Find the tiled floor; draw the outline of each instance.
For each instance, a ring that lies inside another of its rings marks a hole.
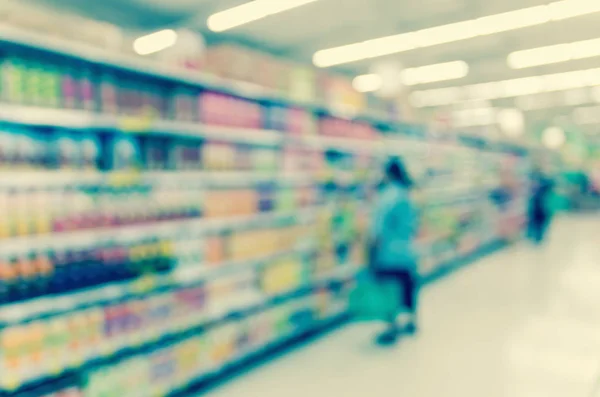
[[[380,327],[376,325],[355,325],[344,328],[317,342],[256,369],[209,393],[209,397],[531,397],[590,397],[600,373],[600,217],[577,216],[557,220],[547,246],[540,248],[520,244],[487,258],[432,285],[423,292],[421,314],[422,331],[415,339],[407,339],[392,349],[380,349],[371,343],[372,336]]]

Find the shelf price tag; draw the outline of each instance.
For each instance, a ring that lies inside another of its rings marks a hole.
[[[150,132],[154,123],[156,119],[156,111],[150,108],[145,108],[139,115],[131,116],[126,116],[122,118],[118,121],[118,126],[121,131],[129,133],[143,133]]]
[[[142,177],[140,172],[136,170],[124,170],[122,171],[117,171],[109,174],[108,179],[108,183],[113,186],[128,186],[136,183],[140,181],[141,177]]]

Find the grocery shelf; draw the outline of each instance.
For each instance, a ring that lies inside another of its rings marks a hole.
[[[265,171],[187,171],[183,170],[171,171],[117,171],[109,172],[87,171],[69,171],[65,170],[55,171],[29,171],[7,170],[2,172],[0,179],[0,188],[25,187],[35,186],[40,187],[61,187],[71,185],[102,184],[113,185],[121,185],[127,183],[162,185],[188,185],[192,183],[196,185],[225,186],[242,186],[270,182],[288,184],[301,184],[315,181],[310,174],[297,172]]]
[[[163,120],[157,120],[143,116],[113,115],[80,110],[36,107],[19,105],[4,104],[0,109],[0,120],[11,123],[34,126],[54,127],[75,129],[116,130],[128,133],[157,133],[177,136],[220,139],[219,140],[268,145],[280,145],[283,138],[282,132],[260,129],[224,127],[177,121]]]
[[[206,266],[196,266],[179,268],[168,274],[148,276],[128,281],[114,282],[95,287],[91,287],[78,291],[55,295],[50,295],[0,306],[0,323],[20,321],[35,316],[63,313],[71,311],[78,308],[110,301],[115,301],[130,296],[143,297],[163,290],[190,286],[201,282],[205,282],[242,269],[249,270],[259,265],[286,255],[311,251],[315,248],[311,246],[279,251],[272,254],[251,259],[230,261],[216,265]],[[337,269],[328,276],[317,278],[320,282],[328,278],[344,276],[355,267],[343,269],[342,273]]]
[[[91,229],[87,229],[58,233],[22,236],[2,239],[0,241],[0,252],[7,253],[26,252],[37,247],[49,247],[67,244],[75,246],[106,239],[126,239],[150,235],[162,235],[166,236],[186,232],[202,233],[227,229],[233,229],[249,227],[255,224],[264,224],[290,218],[301,220],[308,219],[313,216],[319,207],[311,207],[303,209],[290,211],[275,211],[242,216],[235,216],[224,218],[198,218],[129,225]]]
[[[290,249],[283,250],[264,256],[257,257],[252,259],[236,260],[229,261],[218,265],[204,266],[187,266],[177,269],[167,277],[179,286],[184,286],[215,278],[219,276],[233,273],[242,269],[252,269],[262,264],[291,254],[312,252],[317,250],[313,243],[307,246],[299,247],[289,250]],[[332,275],[337,275],[337,272]]]
[[[405,140],[401,141],[396,137],[366,139],[307,134],[303,135],[297,135],[275,130],[217,126],[199,123],[154,119],[141,115],[135,116],[102,114],[83,110],[46,108],[18,105],[4,104],[0,109],[0,120],[6,122],[25,125],[77,129],[121,131],[125,133],[142,134],[161,134],[175,136],[203,138],[270,146],[281,146],[287,141],[318,149],[337,149],[343,151],[365,153],[394,154],[403,153],[425,143],[422,138],[408,136],[410,144]],[[490,143],[485,149],[493,149],[496,144]],[[502,143],[497,143],[498,147],[506,147]]]
[[[35,387],[74,373],[79,373],[88,371],[92,368],[103,366],[143,352],[149,351],[204,332],[209,329],[232,319],[240,319],[275,305],[280,305],[286,302],[306,295],[318,288],[327,286],[332,282],[341,281],[338,274],[331,277],[312,282],[307,285],[282,293],[260,297],[250,304],[205,320],[198,324],[182,330],[175,329],[171,332],[164,333],[157,338],[148,342],[124,348],[114,352],[104,352],[106,355],[82,362],[79,366],[57,373],[44,375],[38,378],[21,383],[17,380],[1,376],[0,393],[2,389],[6,395]]]
[[[270,342],[250,352],[220,368],[196,379],[184,386],[168,394],[167,397],[197,397],[199,392],[216,386],[221,382],[235,376],[239,373],[245,371],[250,367],[260,365],[266,360],[272,359],[278,352],[282,352],[287,348],[293,348],[304,342],[308,342],[314,337],[322,336],[328,331],[340,326],[349,320],[350,318],[346,310],[339,313],[330,314],[328,317],[316,320],[313,324],[305,329],[299,330]]]
[[[384,143],[384,141],[380,139],[364,139],[340,137],[332,137],[320,135],[304,135],[302,136],[292,136],[288,139],[311,147],[324,150],[329,149],[347,150],[352,152],[367,153],[380,152]]]

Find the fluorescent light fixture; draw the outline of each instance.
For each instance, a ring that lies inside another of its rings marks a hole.
[[[402,71],[401,74],[402,83],[408,86],[458,79],[465,77],[468,73],[469,67],[467,63],[463,61],[455,61],[436,64],[413,68],[409,68]]]
[[[448,105],[458,101],[477,100],[486,100],[515,97],[526,96],[546,92],[564,91],[589,87],[600,86],[600,68],[591,69],[544,75],[477,84],[459,87],[450,87],[439,89],[416,91],[411,94],[411,98],[414,98],[413,105],[419,107]],[[448,96],[440,95],[440,92],[455,92],[455,96]]]
[[[544,145],[548,148],[553,149],[558,149],[564,145],[566,141],[566,138],[564,130],[558,127],[550,127],[543,131],[542,137],[542,141]]]
[[[391,54],[409,51],[414,49],[421,48],[468,39],[480,36],[496,34],[532,26],[541,25],[553,21],[558,21],[592,13],[600,12],[600,0],[561,0],[544,5],[525,8],[435,27],[368,40],[352,44],[317,51],[313,57],[313,63],[319,67],[328,67]]]
[[[552,20],[562,20],[584,15],[586,15],[600,11],[600,2],[593,0],[563,0],[551,3],[548,5]]]
[[[600,56],[600,39],[587,40],[570,43],[541,47],[527,50],[517,51],[510,54],[507,59],[508,65],[514,69],[520,69],[538,66],[565,62],[573,60],[582,59]]]
[[[318,0],[255,0],[243,4],[217,13],[210,16],[207,21],[208,28],[212,31],[217,32],[221,32],[276,14],[317,1]]]
[[[147,55],[161,51],[174,45],[177,41],[177,34],[174,30],[166,29],[143,36],[136,39],[133,44],[133,48],[136,53],[140,55]]]
[[[358,76],[354,79],[352,83],[353,87],[356,91],[364,93],[367,92],[372,92],[377,91],[382,88],[383,84],[383,80],[381,76],[377,74],[367,74]]]
[[[518,29],[526,27],[544,24],[551,20],[550,14],[546,5],[531,7],[479,18],[475,22],[475,32],[477,36],[489,35]]]

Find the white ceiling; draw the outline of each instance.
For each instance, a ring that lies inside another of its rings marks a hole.
[[[206,28],[206,18],[213,13],[243,3],[248,0],[104,0],[100,1],[62,0],[31,0],[70,10],[89,16],[110,21],[129,28],[151,30],[168,26],[189,26],[202,32],[211,40],[220,39],[235,40],[309,63],[313,53],[317,50],[392,34],[400,33],[531,6],[546,4],[548,0],[322,0],[245,25],[220,35],[209,34]],[[600,57],[515,71],[506,67],[506,56],[512,51],[559,43],[600,37],[600,12],[563,21],[411,51],[389,57],[408,67],[455,60],[466,60],[470,66],[469,76],[459,81],[429,84],[415,88],[424,89],[466,84],[596,67],[600,67]],[[373,60],[346,65],[339,70],[358,75],[368,70]]]
[[[367,39],[414,30],[530,6],[545,4],[547,0],[320,0],[313,3],[242,26],[218,36],[219,38],[239,40],[278,52],[290,54],[309,63],[313,53],[320,49],[351,43]],[[407,52],[390,57],[399,60],[404,66],[416,66],[438,62],[460,59],[468,61],[472,67],[469,80],[481,81],[487,77],[493,79],[515,74],[505,66],[506,55],[514,50],[582,39],[600,37],[600,13],[550,24]],[[201,31],[213,38],[217,36],[206,31],[206,19],[212,13],[243,3],[248,0],[103,0],[99,2],[75,0],[31,0],[62,8],[66,8],[91,17],[107,20],[129,28],[151,30],[168,26],[186,25]],[[586,61],[578,65],[572,64],[550,67],[551,72],[558,69],[567,70],[593,64],[600,65],[600,60]],[[360,62],[346,66],[350,71],[368,70],[369,62]],[[532,74],[531,68],[521,74]]]

